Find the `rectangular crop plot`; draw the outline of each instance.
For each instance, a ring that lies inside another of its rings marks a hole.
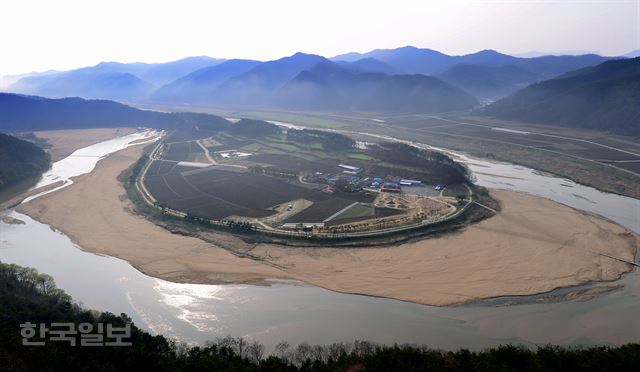
[[[200,146],[194,141],[188,142],[167,143],[167,148],[163,157],[163,158],[167,160],[178,161],[193,161],[202,160],[205,156],[204,152]]]
[[[368,217],[374,216],[375,212],[375,207],[370,204],[366,204],[358,203],[351,206],[351,207],[343,211],[343,212],[331,219],[331,221],[345,219]]]
[[[194,169],[195,168],[181,166],[176,162],[171,161],[157,160],[153,160],[148,169],[146,173],[147,177],[151,177],[161,175],[174,174],[178,174],[181,172]]]
[[[185,177],[188,183],[194,186],[203,193],[221,198],[233,204],[255,209],[262,209],[269,208],[282,203],[300,198],[305,198],[312,190],[291,184],[279,179],[247,172],[242,173],[214,170],[190,175]]]
[[[148,176],[153,176],[157,175],[162,161],[158,160],[153,160],[149,166],[146,174]]]
[[[373,215],[367,216],[352,217],[348,218],[342,218],[342,214],[340,219],[334,219],[326,223],[326,226],[330,226],[342,224],[352,223],[367,220],[392,216],[399,215],[403,213],[402,211],[396,209],[381,207],[375,207],[374,210]]]
[[[193,172],[184,172],[185,168],[180,166],[181,172],[162,173],[148,174],[145,178],[145,185],[149,191],[159,203],[190,214],[216,219],[220,219],[233,215],[249,217],[264,217],[275,213],[271,208],[277,205],[297,199],[306,198],[313,200],[323,200],[328,197],[316,190],[312,190],[292,184],[277,178],[251,173],[241,169],[232,171],[218,169],[214,166]]]
[[[337,212],[353,203],[353,201],[337,197],[332,198],[316,202],[311,206],[284,221],[286,223],[317,223],[322,222],[329,217]]]
[[[336,172],[336,166],[338,162],[329,158],[325,162],[319,161],[312,161],[298,157],[286,154],[256,154],[258,155],[253,155],[247,158],[247,160],[258,163],[267,164],[280,168],[296,171],[309,172]]]

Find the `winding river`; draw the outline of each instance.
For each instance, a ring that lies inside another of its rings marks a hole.
[[[273,286],[176,284],[144,275],[123,260],[85,252],[73,245],[67,236],[22,214],[12,210],[1,212],[27,222],[23,225],[0,224],[0,261],[33,267],[52,276],[59,286],[87,307],[118,313],[125,312],[140,326],[148,330],[191,343],[199,343],[228,334],[256,339],[264,343],[269,351],[278,341],[322,343],[363,339],[384,343],[402,342],[419,343],[443,349],[471,348],[476,349],[509,342],[531,345],[543,343],[576,344],[619,344],[640,339],[640,283],[637,269],[614,283],[625,285],[622,289],[597,296],[589,301],[571,301],[500,307],[485,302],[459,307],[433,307],[386,299],[337,293],[296,282],[273,281]],[[601,215],[640,233],[640,200],[609,194],[559,178],[540,174],[528,168],[476,159],[460,154],[454,154],[471,169],[480,185],[526,192],[552,199],[575,208]],[[136,142],[149,140],[150,132],[141,132],[107,141],[80,150],[55,164],[43,178],[41,185],[62,180],[68,185],[71,177],[90,172],[101,158]]]

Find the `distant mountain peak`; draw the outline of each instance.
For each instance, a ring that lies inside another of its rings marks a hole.
[[[400,47],[395,49],[396,50],[418,50],[420,49],[416,47],[411,45],[407,45],[407,46]],[[387,49],[390,50],[395,50],[393,49]]]
[[[477,52],[468,54],[466,55],[482,55],[480,54],[489,55],[506,55],[493,49],[484,49]]]
[[[623,55],[625,57],[631,58],[640,57],[640,49],[638,49],[633,51],[632,51]]]

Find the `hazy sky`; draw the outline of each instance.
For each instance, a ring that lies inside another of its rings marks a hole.
[[[171,1],[157,0],[18,0],[3,1],[0,7],[0,75],[52,69],[67,69],[95,64],[101,61],[144,62],[162,62],[195,55],[229,58],[275,59],[299,51],[330,56],[351,51],[363,52],[376,48],[391,48],[406,45],[431,48],[450,54],[462,54],[485,49],[494,49],[507,53],[521,53],[535,50],[548,52],[586,50],[612,55],[623,54],[640,47],[640,0],[550,1],[491,1],[441,0],[437,1],[375,0],[226,0],[222,1],[190,0]]]

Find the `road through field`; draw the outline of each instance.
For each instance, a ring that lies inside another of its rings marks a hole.
[[[206,157],[212,165],[213,164],[218,164],[210,155],[209,150],[202,144],[200,139],[196,141],[196,142],[203,151]]]

